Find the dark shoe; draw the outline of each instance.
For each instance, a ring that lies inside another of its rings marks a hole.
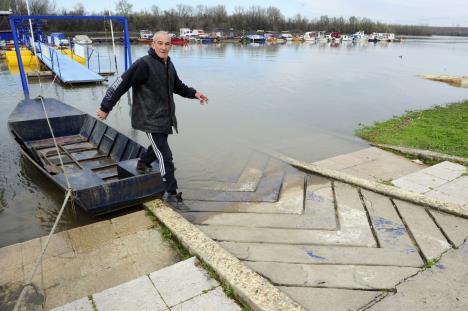
[[[141,174],[146,174],[151,172],[152,170],[152,166],[139,161],[137,162],[136,171]]]
[[[168,193],[165,200],[170,206],[177,210],[182,211],[189,211],[190,209],[184,204],[182,196],[182,192],[181,192],[174,194]]]

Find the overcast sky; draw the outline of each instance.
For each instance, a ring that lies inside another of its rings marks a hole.
[[[168,0],[141,0],[129,1],[133,6],[133,11],[138,11],[144,9],[149,9],[152,5],[156,5],[163,9],[175,8],[178,3],[195,6],[199,4],[210,6],[221,4],[225,5],[230,14],[236,5],[247,8],[253,5],[258,5],[263,7],[274,6],[280,9],[286,17],[291,17],[298,13],[309,18],[316,18],[322,15],[347,17],[352,16],[367,17],[373,20],[388,23],[445,26],[468,26],[468,0],[249,0],[231,1],[225,0],[204,0],[199,2],[191,0],[180,1]],[[81,2],[85,7],[87,11],[101,11],[105,9],[115,10],[116,0],[61,0],[56,2],[57,8],[73,8],[76,2]]]

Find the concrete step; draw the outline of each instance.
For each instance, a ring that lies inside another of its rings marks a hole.
[[[450,202],[464,206],[468,209],[468,193],[466,190],[468,187],[468,176],[465,175],[468,171],[465,166],[447,161],[445,161],[440,163],[404,176],[394,180],[391,182],[396,186],[408,190],[426,195],[430,197]]]
[[[164,311],[169,310],[217,310],[236,311],[241,310],[240,306],[226,296],[218,282],[209,276],[207,272],[200,267],[200,261],[194,257],[119,285],[90,295],[54,309],[54,311],[89,310],[107,311],[148,310]]]

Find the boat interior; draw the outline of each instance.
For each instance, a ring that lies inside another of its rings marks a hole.
[[[28,141],[24,142],[28,148],[36,161],[51,174],[58,174],[63,173],[60,161],[61,157],[66,172],[70,173],[82,170],[88,170],[92,172],[105,182],[114,181],[126,176],[119,176],[117,166],[118,162],[137,158],[144,151],[143,147],[128,138],[102,122],[87,115],[79,134],[59,137],[56,138],[59,153],[52,138]]]

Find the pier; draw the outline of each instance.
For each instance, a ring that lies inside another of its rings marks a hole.
[[[37,57],[56,75],[58,79],[64,83],[72,84],[81,83],[103,82],[105,78],[96,73],[53,48],[43,43],[38,42],[37,45]]]

